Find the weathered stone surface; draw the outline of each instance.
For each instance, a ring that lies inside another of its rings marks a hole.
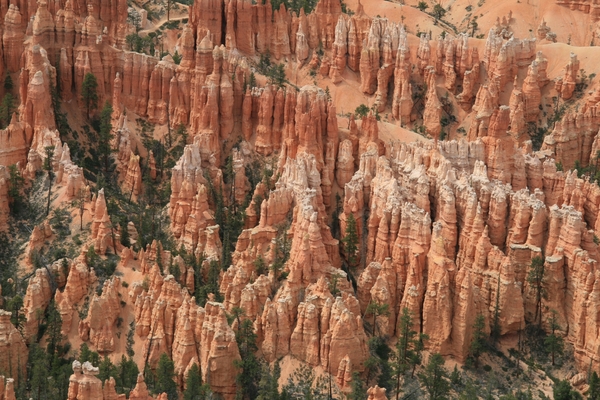
[[[89,310],[86,319],[79,322],[79,335],[82,341],[89,341],[93,348],[102,353],[115,351],[115,325],[120,313],[120,300],[118,294],[119,287],[121,284],[120,278],[114,277],[110,280],[105,282],[102,291],[101,295],[95,294],[90,300]]]
[[[0,310],[0,350],[4,356],[0,358],[0,368],[5,371],[16,379],[20,376],[26,376],[26,362],[28,355],[28,350],[24,339],[20,332],[15,328],[10,319],[12,314],[4,310]],[[4,396],[10,393],[10,388],[15,388],[8,380],[5,391]],[[4,384],[4,376],[0,379]],[[14,393],[12,393],[13,398],[14,400]],[[11,397],[4,397],[10,399]]]

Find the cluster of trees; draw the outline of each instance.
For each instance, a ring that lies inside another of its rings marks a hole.
[[[126,43],[130,51],[141,53],[145,53],[150,55],[154,55],[155,48],[155,44],[152,36],[148,35],[144,36],[141,36],[137,33],[132,33],[126,36]]]
[[[235,200],[235,181],[232,156],[227,157],[223,170],[224,186],[214,185],[209,174],[205,174],[211,204],[223,246],[221,260],[205,263],[204,259],[175,246],[167,230],[164,210],[170,195],[170,170],[182,153],[188,137],[182,125],[159,141],[146,134],[153,128],[145,125],[142,130],[142,144],[154,153],[158,171],[156,179],[149,179],[147,160],[142,168],[143,190],[136,202],[132,200],[134,190],[118,186],[115,170],[111,118],[113,111],[110,103],[106,102],[97,117],[92,118],[99,104],[98,83],[94,74],[85,75],[81,94],[91,126],[85,131],[94,146],[86,149],[84,164],[86,175],[97,187],[105,189],[108,212],[113,224],[113,242],[118,236],[123,246],[131,245],[127,232],[127,224],[131,218],[139,234],[135,247],[142,248],[156,240],[174,255],[180,255],[195,271],[195,299],[203,306],[211,293],[220,301],[219,278],[221,271],[229,267],[237,238],[243,229],[245,213],[257,183],[263,181],[270,190],[274,180],[272,169],[254,165],[245,170],[253,188],[241,205]],[[451,374],[445,369],[442,356],[436,353],[429,355],[426,366],[419,368],[423,361],[422,352],[429,337],[418,333],[413,316],[407,308],[402,309],[397,328],[398,340],[393,349],[379,330],[378,319],[390,315],[389,305],[372,302],[367,306],[366,325],[371,324],[371,337],[368,342],[369,354],[363,375],[354,374],[350,399],[366,399],[366,388],[376,384],[387,389],[398,400],[405,389],[418,377],[418,384],[430,399],[446,399],[453,389],[462,388],[461,399],[477,398],[472,387],[463,385],[457,368]],[[244,317],[244,310],[233,309],[229,319],[234,326],[241,359],[236,363],[238,399],[330,399],[337,395],[330,378],[317,377],[310,367],[301,367],[292,374],[287,384],[280,389],[277,383],[281,372],[277,364],[272,368],[257,356],[258,349],[252,321]],[[28,366],[27,379],[20,380],[18,392],[34,399],[65,398],[70,370],[69,346],[60,333],[61,321],[55,306],[51,304],[43,315],[39,339],[45,336],[46,348],[32,344]],[[564,346],[557,314],[553,310],[547,320],[548,334],[543,332],[543,301],[547,296],[544,260],[535,256],[530,265],[527,282],[536,304],[534,321],[552,364],[564,353]],[[116,365],[107,357],[102,358],[83,344],[78,359],[100,365],[99,379],[115,378],[118,392],[128,394],[135,385],[139,370],[133,359],[133,325],[127,333],[127,351]],[[23,324],[21,309],[23,301],[16,291],[17,284],[11,281],[16,275],[16,253],[7,236],[0,236],[0,283],[5,295],[11,296],[4,306],[13,312],[13,322],[19,329]],[[163,353],[156,369],[144,368],[147,385],[153,393],[166,392],[170,400],[179,399],[172,361]],[[476,315],[473,325],[467,366],[478,370],[481,356],[493,346],[499,310],[497,306],[492,337],[486,332],[486,322],[483,315]],[[285,278],[284,267],[288,258],[291,244],[287,232],[289,225],[278,226],[273,262],[269,265],[260,257],[253,263],[258,274],[274,271],[275,281]],[[345,261],[351,280],[363,258],[357,222],[349,213],[341,242]],[[203,382],[198,366],[194,366],[188,375],[184,399],[203,399],[212,397],[209,386]],[[90,246],[85,259],[101,278],[111,277],[116,267],[116,258],[101,258]],[[285,82],[284,64],[273,65],[267,55],[262,57],[257,68],[268,76],[272,83],[282,86]],[[10,190],[11,208],[21,207],[25,201],[20,188],[24,181],[14,166],[10,167]],[[44,163],[48,187],[46,214],[50,215],[53,148],[48,146]],[[567,381],[557,381],[554,394],[556,399],[573,399],[578,397]],[[62,239],[69,234],[64,228],[64,214],[56,209],[52,217],[56,232]],[[594,373],[590,379],[590,399],[600,398],[600,378]],[[332,225],[334,236],[340,236],[340,201],[338,197]],[[356,111],[357,116],[366,115],[370,110],[362,104]],[[335,277],[329,286],[333,294],[339,294]],[[179,268],[170,264],[169,270],[178,280]],[[519,394],[505,399],[526,398]],[[162,269],[162,256],[156,259]],[[299,7],[306,8],[308,3],[304,2]]]
[[[12,92],[14,85],[10,74],[7,73],[3,86],[4,88],[5,94],[0,105],[0,128],[4,129],[9,125],[12,117],[12,115],[15,110],[15,99],[11,92]]]
[[[312,12],[316,6],[319,0],[274,0],[271,2],[273,10],[278,10],[283,3],[287,10],[291,10],[297,14],[299,14],[302,8],[307,15]]]
[[[260,55],[260,59],[256,67],[257,71],[261,74],[267,77],[269,83],[275,85],[279,87],[283,87],[287,81],[285,70],[285,64],[282,63],[276,64],[272,62],[270,57],[270,53],[268,52]],[[251,78],[250,87],[254,87],[252,80],[252,75]]]

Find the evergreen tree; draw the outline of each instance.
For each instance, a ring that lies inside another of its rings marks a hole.
[[[384,388],[390,392],[393,388],[393,381],[392,377],[393,373],[389,360],[392,352],[390,348],[384,340],[378,336],[374,336],[368,340],[369,356],[366,361],[365,359],[364,365],[367,371],[365,383],[368,387],[376,384]]]
[[[219,289],[219,281],[218,281],[221,268],[220,267],[218,262],[212,259],[209,264],[207,280],[204,284],[200,285],[196,285],[196,297],[198,305],[204,306],[208,298],[209,294],[214,294],[216,302],[222,299]],[[197,273],[195,276],[199,278],[203,275]],[[200,265],[202,263],[197,263]]]
[[[80,347],[80,351],[78,359],[81,363],[85,362],[89,362],[93,365],[98,365],[100,361],[100,358],[98,353],[90,350],[87,344],[86,342],[82,343]]]
[[[245,313],[244,309],[236,306],[237,307],[232,307],[231,312],[227,315],[228,325],[232,325],[234,321],[237,322],[237,329],[239,330],[242,324],[241,317],[243,317]]]
[[[446,11],[440,4],[436,4],[433,9],[433,16],[435,17],[436,21],[441,19],[445,16],[446,12]]]
[[[202,384],[202,378],[201,380],[200,370],[197,364],[193,364],[188,373],[186,381],[186,388],[183,395],[184,400],[207,400],[212,398],[212,393],[209,386],[205,384]]]
[[[248,319],[244,319],[239,326],[236,335],[238,346],[240,352],[241,360],[235,362],[236,367],[240,370],[236,378],[238,391],[236,397],[238,399],[255,399],[258,394],[258,384],[261,378],[261,366],[255,354],[258,349],[256,342],[257,337],[253,330],[253,326],[252,321]]]
[[[126,352],[129,357],[133,357],[135,353],[133,349],[133,346],[135,342],[134,340],[135,326],[135,321],[132,321],[129,326],[129,329],[127,334],[126,343]]]
[[[26,320],[26,318],[22,310],[23,304],[23,299],[20,295],[16,295],[7,301],[5,305],[5,309],[11,313],[11,317],[10,319],[12,324],[22,333],[23,329],[23,325]]]
[[[107,356],[105,356],[98,367],[99,371],[97,377],[103,382],[111,377],[115,378],[118,376],[118,372],[117,368]]]
[[[272,372],[267,364],[263,364],[261,370],[261,376],[258,387],[258,395],[257,400],[276,400],[280,399],[281,395],[279,392],[279,388],[278,381],[280,377],[281,370],[278,362],[276,362]]]
[[[131,245],[130,240],[127,217],[125,216],[121,216],[118,222],[119,226],[120,238],[120,242],[124,247],[128,247]],[[178,280],[179,280],[179,276],[173,276]],[[176,270],[179,271],[178,267]]]
[[[368,106],[364,104],[360,104],[355,110],[354,113],[356,118],[359,119],[365,118],[368,114],[370,110]]]
[[[98,106],[99,97],[98,96],[98,83],[95,75],[91,73],[87,73],[84,78],[82,85],[82,92],[81,94],[85,105],[88,119],[91,111],[96,109]]]
[[[85,210],[86,196],[86,191],[84,188],[80,188],[77,194],[77,199],[76,197],[75,204],[76,206],[79,211],[80,221],[80,231],[83,231],[83,215]]]
[[[377,334],[377,317],[382,316],[388,316],[390,312],[389,309],[389,304],[379,304],[372,301],[367,307],[366,314],[373,314],[373,335],[376,336]]]
[[[121,359],[116,367],[116,371],[117,375],[115,378],[116,382],[116,388],[118,393],[124,393],[129,396],[130,391],[135,387],[137,383],[137,379],[139,372],[137,365],[132,358],[128,358],[124,355],[122,355]]]
[[[462,392],[461,393],[458,399],[461,400],[479,400],[479,398],[477,395],[477,391],[474,385],[470,382],[468,382],[466,386]]]
[[[110,102],[106,101],[101,113],[100,122],[100,128],[98,134],[97,152],[101,161],[105,177],[108,178],[112,168],[111,154],[115,151],[111,146],[111,142],[114,137],[112,133],[112,126],[111,121],[113,110]]]
[[[473,327],[473,333],[470,345],[469,351],[469,355],[470,359],[474,361],[475,368],[479,367],[478,366],[479,358],[483,352],[485,348],[486,333],[485,332],[485,319],[483,314],[477,314]]]
[[[362,381],[358,372],[354,371],[352,375],[351,392],[348,396],[348,400],[363,400],[367,398],[367,389]]]
[[[322,379],[316,379],[313,367],[303,364],[292,373],[283,389],[282,396],[285,392],[286,399],[297,400],[303,400],[307,399],[314,400],[325,400],[328,398],[326,384]]]
[[[184,392],[184,400],[196,400],[201,399],[202,380],[200,375],[200,371],[197,364],[195,362],[188,372],[186,383],[186,388]]]
[[[2,100],[2,102],[0,105],[0,117],[1,125],[3,129],[7,127],[10,123],[15,107],[15,99],[11,93],[7,93]]]
[[[545,282],[545,270],[544,261],[542,257],[537,256],[532,259],[527,279],[530,288],[534,293],[536,306],[535,319],[539,326],[541,326],[541,311],[542,299],[546,298],[546,291],[544,286]]]
[[[282,63],[280,64],[276,64],[271,66],[267,71],[266,75],[270,84],[275,85],[279,87],[283,87],[286,81],[285,65]]]
[[[407,307],[404,307],[401,314],[399,324],[398,340],[396,344],[396,360],[394,366],[394,372],[396,376],[396,400],[399,400],[401,377],[409,370],[409,360],[412,342],[418,333],[412,329],[412,319],[410,311]]]
[[[501,280],[499,276],[498,279],[496,294],[495,305],[491,330],[491,336],[493,344],[495,345],[500,336],[501,332],[500,319],[500,286]]]
[[[47,395],[49,382],[48,378],[50,369],[50,365],[48,361],[48,358],[44,352],[37,343],[33,343],[30,349],[29,360],[29,364],[31,368],[29,377],[30,397],[35,400],[39,400],[47,398]]]
[[[166,393],[169,400],[178,400],[177,385],[173,379],[174,375],[174,364],[172,360],[166,355],[168,354],[163,353],[160,358],[156,372],[156,383],[155,387],[154,392],[158,394],[162,393]]]
[[[600,379],[595,370],[591,375],[589,381],[588,400],[600,400]]]
[[[358,241],[359,241],[356,223],[356,220],[351,212],[347,219],[346,224],[345,234],[342,240],[344,247],[346,258],[350,266],[356,266],[359,260],[359,256],[357,255],[358,247]]]
[[[556,310],[552,310],[548,323],[550,329],[550,333],[544,340],[546,350],[551,356],[551,364],[555,366],[555,355],[562,355],[564,350],[564,342],[562,337],[557,333],[562,329],[558,323],[557,313]]]
[[[335,203],[335,207],[332,216],[331,231],[332,235],[335,239],[339,239],[340,233],[340,223],[339,216],[342,210],[341,203],[341,199],[340,195],[336,192]]]
[[[56,307],[54,300],[52,300],[49,305],[46,311],[46,318],[45,322],[46,328],[45,333],[47,337],[46,344],[47,342],[47,352],[51,357],[62,352],[62,342],[64,341],[64,337],[62,334],[62,319],[60,314]]]
[[[7,74],[5,78],[3,86],[5,91],[8,92],[13,91],[11,90],[15,87],[14,86],[11,75],[7,73]]]
[[[24,203],[24,199],[21,193],[23,186],[25,181],[20,172],[15,164],[9,166],[9,172],[10,176],[9,181],[9,191],[8,191],[10,202],[11,208],[11,212],[15,213],[20,210]]]
[[[424,372],[418,375],[422,384],[428,393],[431,400],[441,400],[446,399],[450,391],[450,386],[447,380],[448,374],[444,366],[444,361],[442,357],[438,352],[430,355],[429,360]]]
[[[459,386],[462,385],[462,378],[460,373],[458,370],[457,365],[455,365],[453,370],[450,375],[450,380],[451,384],[455,386]]]
[[[420,333],[418,339],[413,342],[413,348],[409,355],[409,361],[412,367],[411,378],[413,377],[417,366],[421,365],[422,359],[422,352],[424,349],[424,342],[428,340],[429,336],[426,334]]]
[[[556,383],[553,389],[554,400],[577,400],[582,399],[581,394],[575,390],[572,389],[571,385],[568,380],[561,380]]]
[[[44,160],[43,167],[47,174],[48,180],[48,187],[47,204],[46,215],[49,215],[50,210],[51,194],[52,182],[54,175],[52,161],[54,157],[54,146],[45,146],[45,154],[46,156]]]

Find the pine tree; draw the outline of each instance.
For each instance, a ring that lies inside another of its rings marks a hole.
[[[364,365],[367,372],[365,383],[368,386],[372,386],[374,383],[391,392],[393,388],[393,368],[389,361],[392,354],[392,350],[382,338],[377,336],[373,336],[368,340],[369,357],[365,360]]]
[[[51,196],[52,182],[54,176],[53,169],[52,161],[54,157],[54,146],[45,146],[45,153],[46,157],[45,157],[43,165],[43,169],[47,172],[48,182],[48,187],[47,206],[46,215],[49,215],[50,209]]]
[[[6,128],[10,124],[11,120],[15,107],[15,99],[11,93],[7,93],[2,100],[2,102],[0,105],[0,119],[2,128]]]
[[[555,355],[562,355],[564,348],[564,342],[562,337],[556,332],[562,330],[558,322],[557,314],[556,310],[552,310],[548,323],[550,330],[550,334],[544,339],[544,343],[546,347],[546,351],[551,354],[551,364],[555,366]]]
[[[112,165],[111,154],[115,151],[111,146],[111,142],[114,137],[112,133],[112,126],[111,121],[113,110],[110,102],[106,101],[101,113],[100,122],[100,127],[98,135],[97,152],[102,163],[105,176],[108,180]]]
[[[370,110],[368,106],[364,104],[361,104],[355,109],[354,113],[357,119],[361,119],[366,117],[368,115],[369,111]]]
[[[60,314],[56,307],[54,300],[52,300],[46,311],[46,331],[45,333],[47,337],[47,353],[51,356],[60,353],[63,340],[64,342],[64,337],[62,334],[62,319]]]
[[[600,379],[595,370],[591,375],[589,382],[588,400],[600,400]]]
[[[396,361],[394,365],[394,372],[396,376],[396,400],[399,400],[401,378],[408,370],[410,366],[409,361],[412,343],[418,332],[412,330],[412,319],[410,311],[407,307],[403,307],[399,322],[398,340],[396,344]]]
[[[371,301],[367,307],[366,314],[373,314],[373,335],[376,336],[377,334],[377,325],[376,321],[377,317],[382,316],[388,316],[390,313],[389,308],[389,304],[379,304]]]
[[[30,349],[28,364],[30,365],[30,378],[29,376],[30,397],[35,400],[39,400],[47,398],[48,387],[49,383],[48,376],[49,376],[50,364],[47,356],[37,343],[33,343]]]
[[[469,350],[469,356],[474,362],[475,367],[477,368],[479,359],[485,348],[486,333],[485,332],[485,317],[481,314],[477,314],[473,327],[473,333]]]
[[[534,293],[536,306],[535,319],[539,326],[541,326],[541,311],[542,299],[546,298],[546,291],[544,286],[545,282],[545,269],[543,257],[536,256],[531,261],[529,272],[527,277],[527,281],[531,289]]]
[[[238,346],[240,352],[241,360],[235,362],[235,366],[240,370],[236,378],[238,392],[236,397],[239,399],[255,399],[258,394],[258,387],[257,385],[261,378],[261,366],[255,354],[258,349],[256,342],[257,337],[253,330],[253,326],[252,321],[248,319],[244,319],[239,326],[236,335]]]
[[[234,321],[237,322],[237,328],[239,331],[239,327],[240,329],[242,323],[241,319],[244,315],[245,314],[245,310],[243,308],[235,306],[236,307],[232,307],[231,311],[227,316],[227,318],[229,325],[232,325]]]
[[[474,385],[470,382],[468,382],[465,387],[462,391],[458,399],[461,400],[479,400],[479,398],[477,395],[477,391]]]
[[[84,78],[82,85],[82,96],[86,110],[88,119],[91,111],[96,109],[98,106],[99,97],[98,96],[98,83],[95,75],[91,73],[87,73]]]
[[[117,368],[107,356],[105,356],[98,367],[99,371],[97,377],[103,382],[111,377],[116,378],[118,374]]]
[[[362,381],[358,372],[354,371],[352,375],[351,388],[351,392],[348,397],[348,400],[363,400],[367,398],[367,389]]]
[[[9,191],[8,191],[10,202],[11,208],[11,212],[15,213],[17,211],[23,206],[23,196],[21,193],[25,180],[22,176],[16,165],[14,164],[9,166]]]
[[[116,388],[118,393],[125,393],[127,396],[131,390],[136,386],[137,382],[137,377],[139,373],[139,370],[136,363],[134,362],[132,358],[128,358],[124,355],[122,355],[121,359],[116,368],[117,376],[115,377],[116,383]]]
[[[8,92],[13,91],[11,90],[15,87],[14,86],[11,75],[7,73],[7,74],[5,78],[3,86],[5,91]]]
[[[428,340],[429,336],[426,334],[420,333],[418,339],[413,342],[413,348],[409,355],[409,361],[412,367],[411,378],[413,377],[417,366],[421,365],[422,359],[422,352],[424,349],[424,342]]]
[[[436,4],[433,9],[433,14],[436,20],[436,22],[444,17],[446,13],[446,11],[440,4]]]
[[[80,221],[80,231],[83,231],[83,216],[85,209],[86,196],[86,192],[84,188],[80,188],[77,194],[76,203],[76,205],[79,211]]]
[[[313,368],[307,365],[303,364],[292,373],[282,391],[287,395],[289,399],[300,399],[323,400],[328,399],[325,382],[316,378]]]
[[[23,325],[26,320],[26,318],[22,310],[23,304],[23,299],[20,295],[16,295],[6,302],[5,309],[12,313],[10,320],[13,325],[22,333],[23,329]]]
[[[132,321],[129,326],[129,329],[127,334],[126,343],[126,352],[129,357],[133,357],[135,353],[133,349],[133,346],[135,342],[134,340],[135,326],[135,321]]]
[[[359,241],[357,229],[356,220],[351,212],[347,219],[346,224],[345,234],[342,240],[343,243],[347,261],[348,261],[349,265],[354,266],[358,263],[359,259],[357,254],[358,248],[358,241]]]
[[[581,394],[575,390],[573,390],[569,381],[567,380],[561,380],[556,383],[553,389],[554,400],[577,400],[582,399]]]
[[[261,376],[258,387],[258,395],[257,400],[276,400],[280,399],[281,395],[279,392],[279,386],[278,381],[280,377],[281,371],[279,364],[277,361],[274,366],[272,372],[268,364],[263,364],[261,371]]]
[[[168,357],[166,353],[163,353],[160,358],[156,372],[156,378],[155,393],[159,394],[162,393],[166,393],[169,400],[178,400],[177,387],[175,381],[173,380],[174,374],[174,364],[172,360]]]
[[[462,385],[462,378],[460,373],[458,370],[457,365],[455,365],[453,370],[450,375],[450,381],[452,384],[453,385],[458,386]]]
[[[188,373],[186,381],[186,388],[183,394],[184,400],[203,400],[212,398],[212,393],[208,385],[202,383],[201,375],[200,374],[200,370],[197,364],[193,364]]]
[[[279,87],[283,87],[285,83],[286,79],[285,66],[284,64],[274,64],[267,70],[266,75],[270,84],[275,85]]]
[[[98,365],[100,361],[100,358],[98,353],[90,350],[87,344],[85,342],[81,344],[80,349],[79,356],[78,360],[82,363],[87,361],[91,363],[93,365]]]
[[[491,336],[493,344],[495,345],[501,334],[500,317],[500,286],[501,280],[499,275],[498,280],[496,294],[495,305],[491,330]]]
[[[430,400],[441,400],[446,399],[450,391],[450,386],[447,380],[448,374],[444,366],[444,361],[442,357],[438,352],[430,355],[429,360],[424,372],[418,375],[422,383],[429,395]]]

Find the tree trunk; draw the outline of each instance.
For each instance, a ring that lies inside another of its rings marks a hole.
[[[114,227],[111,221],[111,233],[113,245],[113,247],[115,255],[117,254],[116,239],[115,241]]]
[[[374,312],[373,315],[373,336],[376,336],[376,326],[377,328],[376,321],[376,312]]]
[[[46,215],[48,216],[49,215],[51,199],[51,194],[52,178],[50,170],[48,173],[49,184],[48,191],[47,207],[47,211]]]

